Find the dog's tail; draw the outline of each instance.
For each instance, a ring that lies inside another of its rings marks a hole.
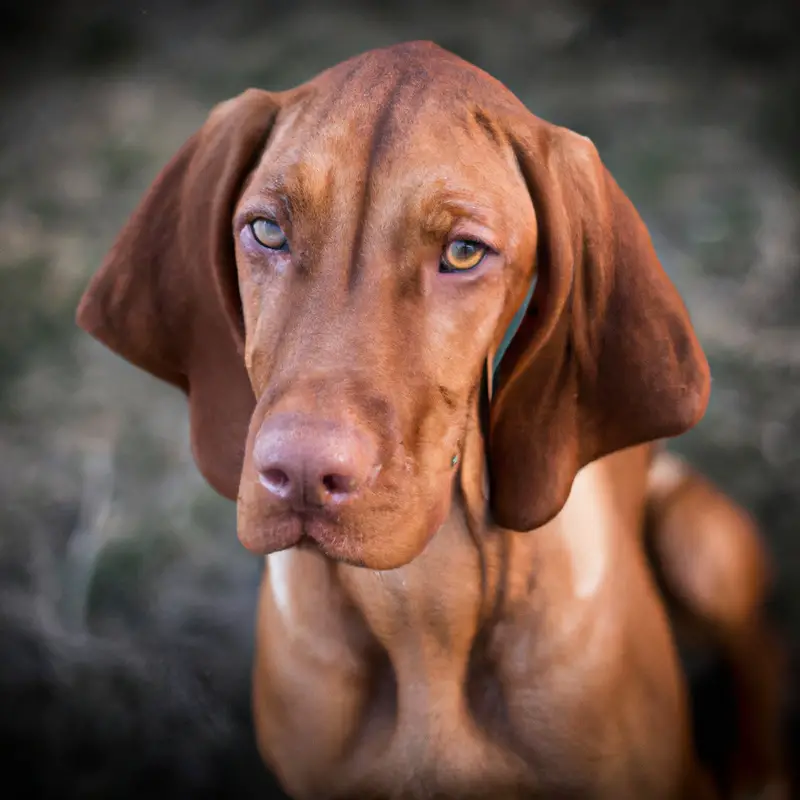
[[[645,540],[652,567],[672,616],[678,645],[692,692],[695,740],[699,754],[716,775],[723,789],[763,789],[783,776],[782,717],[785,662],[783,645],[768,621],[765,607],[772,588],[772,565],[754,517],[677,456],[661,448],[654,454],[649,473]]]

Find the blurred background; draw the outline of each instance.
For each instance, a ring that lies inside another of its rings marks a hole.
[[[262,0],[122,3],[52,0],[48,4],[8,3],[0,11],[0,655],[0,761],[5,784],[20,779],[20,797],[130,798],[153,792],[186,798],[262,796],[272,786],[255,755],[249,721],[249,670],[254,606],[260,566],[236,541],[234,507],[205,486],[191,460],[183,397],[113,356],[76,329],[72,317],[81,290],[146,187],[215,103],[251,86],[285,89],[358,52],[408,39],[432,39],[499,77],[538,115],[588,134],[649,225],[663,263],[686,298],[715,378],[710,408],[702,424],[672,445],[757,515],[775,562],[778,582],[771,609],[797,661],[800,640],[800,6],[792,0],[663,2],[581,0],[335,3]],[[797,740],[796,688],[790,693],[786,724]]]

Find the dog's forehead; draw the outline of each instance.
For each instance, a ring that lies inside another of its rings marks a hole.
[[[521,103],[505,86],[488,74],[457,56],[429,42],[413,42],[369,52],[353,58],[327,70],[308,82],[282,95],[282,109],[278,119],[278,130],[291,129],[292,139],[299,134],[303,140],[332,141],[346,137],[354,144],[371,136],[385,143],[412,142],[424,127],[429,132],[434,125],[440,126],[434,150],[441,157],[444,142],[441,137],[475,120],[492,136],[496,136],[504,117],[525,111]]]
[[[402,95],[401,89],[405,87],[421,94],[438,97],[446,104],[456,100],[490,101],[494,103],[519,103],[516,97],[499,81],[478,67],[431,42],[417,41],[374,50],[353,57],[321,73],[303,86],[340,95],[355,103],[367,93]]]
[[[416,42],[368,52],[342,63],[296,89],[282,94],[279,115],[257,173],[257,185],[290,190],[306,184],[330,187],[331,182],[350,186],[368,177],[387,176],[396,191],[405,186],[434,185],[439,181],[472,186],[498,181],[514,158],[502,132],[504,112],[522,109],[521,103],[500,83],[476,67],[430,42]]]

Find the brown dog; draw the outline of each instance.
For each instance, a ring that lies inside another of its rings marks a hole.
[[[84,295],[78,323],[125,358],[188,393],[194,453],[205,478],[222,494],[238,501],[238,536],[251,551],[268,556],[259,608],[253,707],[261,753],[294,797],[536,797],[657,798],[714,796],[693,754],[685,686],[664,607],[645,553],[646,528],[664,586],[728,658],[738,679],[742,726],[739,787],[779,779],[775,661],[759,614],[767,572],[756,531],[740,510],[682,467],[654,457],[653,441],[685,432],[704,414],[709,391],[709,370],[680,298],[658,263],[644,225],[586,138],[536,119],[500,82],[433,45],[417,42],[359,56],[286,93],[251,91],[219,106],[158,177]]]

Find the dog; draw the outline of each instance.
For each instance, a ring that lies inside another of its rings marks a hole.
[[[763,791],[785,797],[778,731],[780,683],[776,642],[763,617],[770,568],[755,525],[744,511],[659,445],[695,426],[704,414],[710,391],[709,368],[682,300],[660,265],[645,226],[587,138],[537,118],[500,82],[432,43],[414,42],[358,55],[289,92],[250,90],[220,105],[158,176],[88,286],[77,313],[79,325],[125,359],[187,393],[194,457],[210,486],[237,503],[239,540],[266,560],[259,602],[253,682],[253,711],[260,753],[293,798],[713,798],[722,792],[695,754],[687,692],[665,598],[729,663],[736,690],[738,741],[731,792]]]

